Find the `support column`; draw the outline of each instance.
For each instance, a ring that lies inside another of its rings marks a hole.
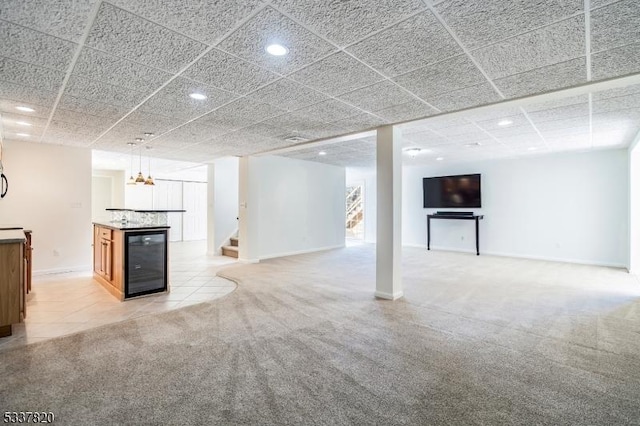
[[[402,163],[402,151],[400,130],[393,126],[385,126],[377,129],[377,143],[376,147],[377,159],[377,227],[376,262],[376,289],[375,296],[379,298],[394,300],[403,296],[401,269],[402,254],[401,247]]]
[[[216,255],[215,238],[215,186],[215,164],[208,164],[207,167],[207,255]]]
[[[259,161],[256,157],[241,157],[239,163],[239,223],[238,227],[239,231],[239,261],[246,263],[259,263],[259,187],[260,185],[258,173]]]

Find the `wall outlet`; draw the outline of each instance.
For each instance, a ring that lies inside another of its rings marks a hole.
[[[461,236],[461,240],[463,241],[464,240],[464,236]]]
[[[54,249],[53,252],[53,256],[55,257],[59,257],[60,255],[60,251],[58,249]]]

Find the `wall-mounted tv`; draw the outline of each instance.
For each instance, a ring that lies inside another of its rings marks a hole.
[[[437,177],[429,177],[423,178],[423,192],[424,208],[481,208],[481,174],[468,174],[466,175],[443,176]]]

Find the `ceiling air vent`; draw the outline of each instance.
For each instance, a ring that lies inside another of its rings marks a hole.
[[[291,143],[298,143],[305,142],[309,141],[309,139],[299,136],[290,136],[286,138],[285,137],[285,141]]]

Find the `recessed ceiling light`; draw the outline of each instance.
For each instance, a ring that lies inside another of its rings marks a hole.
[[[321,151],[317,153],[319,154],[317,155],[321,156],[325,156],[327,153],[325,151]]]
[[[35,109],[29,107],[23,106],[17,106],[16,109],[20,111],[27,112],[35,112]]]
[[[442,157],[437,157],[436,159],[437,161],[441,161],[445,159]]]
[[[31,134],[21,133],[17,133],[18,136],[25,137],[29,137],[30,135]]]
[[[202,100],[207,99],[207,96],[203,94],[199,93],[191,93],[189,96],[193,99],[198,100]]]
[[[271,44],[266,47],[266,52],[274,56],[282,56],[286,55],[289,51],[286,47],[279,44]]]
[[[153,137],[154,135],[154,133],[148,132],[144,133],[144,136],[147,137]]]
[[[21,121],[17,121],[16,124],[23,126],[32,126],[32,124],[27,122]]]
[[[513,121],[506,119],[505,120],[501,120],[501,121],[497,123],[500,126],[507,126],[513,124]]]
[[[417,147],[415,147],[411,148],[405,149],[405,151],[408,155],[412,157],[416,157],[418,155],[422,152],[422,149]]]
[[[135,138],[135,141],[138,142],[142,142],[145,140],[142,138]]]

